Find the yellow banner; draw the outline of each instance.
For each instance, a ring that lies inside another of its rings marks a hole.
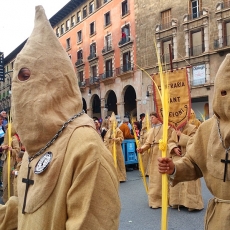
[[[176,129],[180,128],[186,123],[191,110],[191,104],[189,84],[188,85],[187,69],[185,68],[183,69],[179,69],[172,72],[167,72],[168,77],[169,99],[169,117],[168,124]],[[155,75],[153,75],[153,79],[157,85],[153,84],[154,92],[154,99],[158,115],[160,120],[163,121],[162,103],[161,102],[160,96],[156,88],[156,85],[161,92],[161,85],[159,73]]]

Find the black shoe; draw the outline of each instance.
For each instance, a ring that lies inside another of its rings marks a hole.
[[[133,170],[133,168],[126,168],[126,172],[134,171]]]

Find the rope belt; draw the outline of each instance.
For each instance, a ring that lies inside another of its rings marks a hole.
[[[208,226],[215,212],[216,207],[218,203],[223,203],[230,204],[230,200],[225,200],[215,197],[211,199],[210,199],[208,203],[206,214],[205,223],[205,230],[208,230]],[[211,213],[209,215],[209,210],[210,210],[212,209]],[[213,205],[213,210],[211,206]]]

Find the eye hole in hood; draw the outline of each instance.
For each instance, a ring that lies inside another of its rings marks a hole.
[[[21,68],[18,75],[18,79],[21,81],[25,81],[29,79],[31,74],[30,70],[27,68]]]

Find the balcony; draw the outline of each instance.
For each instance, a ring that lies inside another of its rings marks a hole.
[[[189,56],[196,56],[201,55],[204,51],[204,43],[202,43],[202,44],[197,46],[193,46],[189,48]]]
[[[129,36],[126,37],[121,39],[119,43],[117,44],[120,46],[122,46],[130,42],[131,42],[131,40]]]
[[[219,39],[214,40],[214,49],[224,48],[225,47],[230,46],[230,36],[225,36]]]
[[[79,66],[84,64],[83,59],[79,59],[75,62],[75,66]]]
[[[172,27],[172,22],[167,22],[169,23],[161,24],[159,26],[159,30],[163,30],[168,29]]]
[[[89,79],[89,84],[92,85],[99,82],[100,79],[99,76],[91,76]]]
[[[133,71],[133,64],[132,63],[128,63],[128,64],[121,66],[118,68],[116,68],[116,75],[118,76],[124,74],[128,72]]]
[[[201,11],[188,15],[188,20],[190,21],[201,17],[202,15],[203,17],[203,11]]]
[[[86,82],[84,81],[82,81],[78,83],[80,88],[85,88],[86,86]]]
[[[114,77],[114,70],[109,70],[107,71],[106,71],[102,74],[99,75],[100,79],[100,80],[104,81],[102,80],[110,79]]]
[[[161,62],[164,63],[170,63],[170,54],[168,53],[164,54],[161,54]],[[172,61],[174,59],[174,55],[172,50]]]
[[[104,54],[113,50],[112,47],[113,46],[105,46],[102,51],[102,54]]]
[[[88,57],[89,62],[90,61],[96,58],[96,56],[97,58],[96,53],[91,53]]]

